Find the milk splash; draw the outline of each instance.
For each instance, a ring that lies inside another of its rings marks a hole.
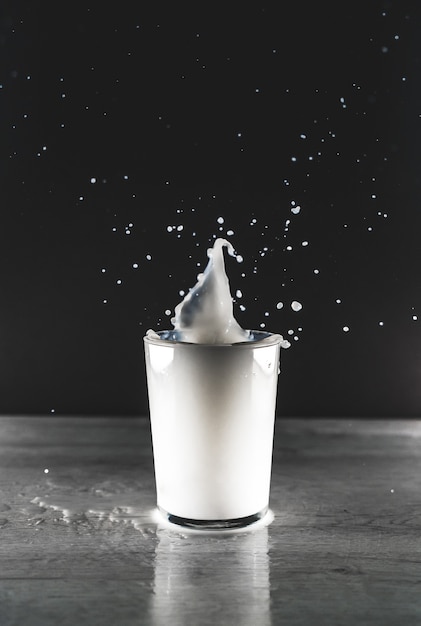
[[[225,239],[219,237],[215,242],[213,248],[208,249],[209,262],[204,272],[198,275],[196,284],[176,307],[174,316],[171,320],[177,334],[183,341],[193,343],[220,344],[229,344],[247,341],[250,337],[250,331],[242,329],[235,319],[233,313],[233,302],[224,263],[223,249],[225,246],[232,257],[237,256],[231,243]]]
[[[209,260],[204,272],[198,275],[196,284],[176,307],[174,316],[171,320],[175,330],[157,333],[151,329],[147,331],[146,336],[151,338],[210,345],[229,345],[240,343],[270,340],[269,333],[263,333],[250,330],[244,330],[235,319],[233,313],[233,302],[224,263],[223,248],[227,247],[229,253],[233,258],[237,256],[231,243],[224,238],[216,238],[213,248],[206,250]],[[289,348],[291,344],[279,334],[280,340],[281,348]],[[238,255],[237,260],[242,259]]]

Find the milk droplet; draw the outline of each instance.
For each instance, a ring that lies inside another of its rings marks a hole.
[[[283,302],[279,302],[276,304],[276,308],[279,310],[282,309],[284,305],[283,306]]]
[[[301,310],[302,308],[302,304],[299,302],[294,300],[291,304],[291,308],[295,311],[297,312]]]

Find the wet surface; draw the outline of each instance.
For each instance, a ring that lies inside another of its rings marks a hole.
[[[0,617],[2,626],[29,624],[187,624],[311,624],[315,623],[366,624],[418,624],[421,620],[419,529],[421,522],[419,491],[421,470],[420,421],[281,420],[277,422],[271,500],[273,516],[244,531],[210,532],[185,530],[165,522],[156,512],[149,424],[146,419],[58,418],[0,418]]]

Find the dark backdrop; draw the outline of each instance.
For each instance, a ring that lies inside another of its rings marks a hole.
[[[169,314],[206,263],[206,250],[216,235],[228,236],[245,262],[226,261],[234,296],[237,320],[245,327],[264,328],[287,335],[293,346],[283,353],[278,413],[285,415],[415,416],[421,412],[420,184],[421,150],[421,21],[418,1],[325,2],[207,3],[82,3],[18,2],[1,2],[0,35],[0,413],[140,414],[147,410],[142,338],[146,329],[170,327]],[[303,305],[299,312],[290,307],[294,299]]]

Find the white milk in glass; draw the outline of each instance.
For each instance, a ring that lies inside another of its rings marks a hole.
[[[268,507],[272,457],[273,435],[280,348],[287,345],[281,336],[264,332],[242,330],[233,316],[233,305],[224,266],[223,247],[234,254],[231,244],[224,239],[217,239],[213,248],[208,251],[209,263],[204,273],[199,275],[197,284],[176,308],[172,331],[149,332],[145,338],[145,350],[158,507],[171,521],[192,526],[228,527],[232,525],[244,525],[263,517]]]

